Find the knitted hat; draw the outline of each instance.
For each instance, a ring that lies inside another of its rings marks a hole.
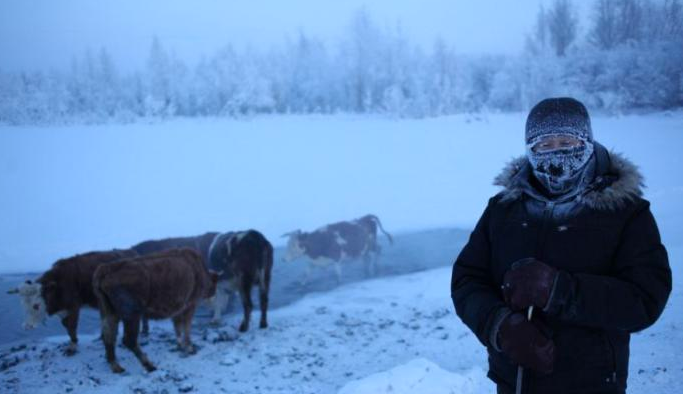
[[[525,138],[527,145],[534,143],[543,136],[550,135],[570,135],[587,142],[593,142],[593,137],[589,115],[584,105],[580,102],[572,98],[551,98],[540,101],[531,111],[527,117]]]

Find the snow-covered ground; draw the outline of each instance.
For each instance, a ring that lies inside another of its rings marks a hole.
[[[117,349],[120,361],[127,372],[123,377],[112,374],[104,360],[103,346],[94,336],[83,338],[79,354],[69,358],[62,356],[59,344],[66,341],[66,336],[53,337],[27,345],[4,358],[19,357],[19,364],[2,372],[0,388],[3,392],[51,393],[86,389],[91,392],[160,392],[164,389],[171,393],[191,389],[201,392],[260,393],[334,393],[345,383],[376,372],[380,372],[419,357],[426,358],[454,372],[467,373],[475,366],[481,369],[485,351],[455,316],[449,295],[450,267],[410,275],[351,284],[330,292],[311,295],[293,305],[273,311],[270,315],[270,327],[266,330],[253,329],[245,334],[238,334],[234,328],[240,319],[236,316],[228,321],[227,326],[219,329],[198,327],[194,330],[194,338],[200,349],[196,356],[185,357],[174,351],[174,337],[169,323],[154,324],[145,352],[158,364],[159,370],[150,374],[145,372],[131,353],[122,348]]]
[[[152,373],[146,373],[131,353],[121,347],[117,349],[120,361],[127,372],[121,376],[112,374],[105,362],[103,346],[94,335],[83,337],[78,355],[68,358],[61,354],[66,335],[29,343],[4,352],[0,359],[4,367],[16,363],[0,373],[0,391],[7,393],[21,392],[32,393],[84,392],[101,393],[220,392],[239,393],[331,393],[354,394],[387,392],[396,393],[492,393],[496,390],[484,375],[487,369],[485,350],[455,315],[449,295],[450,266],[414,274],[350,284],[329,292],[310,295],[292,305],[273,311],[270,315],[270,327],[266,330],[253,329],[245,334],[238,334],[234,328],[240,319],[235,315],[224,328],[211,328],[201,324],[195,324],[194,339],[200,349],[197,355],[188,357],[176,352],[171,325],[163,322],[154,325],[144,349],[160,369]],[[683,339],[681,310],[683,294],[676,290],[661,322],[633,339],[630,394],[658,394],[683,392],[683,368],[680,362]],[[681,279],[676,276],[676,287],[680,290]],[[681,259],[680,248],[672,256]]]
[[[54,259],[81,251],[122,246],[160,236],[252,227],[262,230],[277,243],[279,234],[293,228],[309,229],[328,222],[372,212],[379,215],[389,231],[436,227],[471,227],[495,189],[490,182],[506,161],[522,152],[523,114],[402,121],[355,117],[268,117],[242,121],[227,120],[179,121],[146,125],[39,128],[0,128],[0,272],[22,272],[45,269]],[[196,356],[184,357],[174,350],[172,329],[167,322],[155,324],[145,349],[160,370],[147,375],[128,351],[118,348],[120,362],[129,371],[123,376],[113,376],[104,361],[103,349],[94,332],[81,337],[80,353],[71,359],[60,355],[65,336],[25,341],[0,349],[0,392],[126,392],[335,393],[342,389],[345,394],[389,391],[386,379],[400,375],[390,392],[407,393],[420,388],[431,392],[486,393],[495,390],[485,379],[486,352],[453,312],[449,291],[450,266],[418,273],[359,282],[315,294],[271,312],[269,329],[237,334],[238,316],[231,317],[224,328],[209,328],[197,320],[194,339],[201,348]],[[593,117],[595,138],[638,163],[647,180],[646,198],[650,199],[674,270],[674,291],[662,318],[655,326],[632,338],[630,393],[655,394],[683,392],[683,290],[683,228],[683,169],[680,151],[683,146],[683,117],[680,113],[621,117]],[[432,257],[411,248],[402,250],[417,261]],[[424,379],[444,381],[444,385],[425,386]],[[21,323],[3,318],[2,325]]]
[[[436,364],[424,358],[417,358],[405,364],[400,365],[387,371],[374,374],[367,377],[349,383],[340,390],[338,394],[378,394],[382,393],[401,394],[419,393],[440,394],[477,394],[491,392],[491,383],[486,381],[486,372],[477,366],[467,373],[454,373],[443,369]]]

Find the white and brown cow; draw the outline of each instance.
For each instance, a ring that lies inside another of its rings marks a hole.
[[[253,285],[257,285],[259,289],[259,301],[261,313],[259,328],[267,328],[267,312],[269,300],[269,292],[273,262],[273,248],[271,244],[260,232],[253,230],[229,232],[218,235],[214,240],[209,250],[208,267],[213,270],[222,272],[218,283],[215,297],[212,299],[214,314],[212,321],[215,325],[220,322],[222,310],[227,306],[234,293],[239,293],[242,302],[244,315],[238,331],[244,332],[248,330],[250,322],[250,317],[253,307],[251,292]]]
[[[210,272],[204,265],[200,254],[192,249],[186,248],[169,250],[100,265],[93,276],[93,290],[98,299],[102,322],[102,336],[106,352],[106,359],[114,373],[120,373],[125,370],[116,361],[115,348],[119,320],[123,322],[124,329],[123,344],[134,353],[145,369],[150,372],[156,369],[141,349],[138,342],[138,336],[140,320],[143,314],[153,319],[161,319],[172,318],[179,347],[190,355],[196,351],[190,340],[191,323],[197,306],[200,301],[214,295],[219,274]]]
[[[137,252],[130,250],[113,250],[101,252],[92,252],[78,255],[55,262],[52,267],[35,281],[27,281],[17,288],[7,291],[11,294],[18,294],[25,311],[25,321],[23,325],[25,329],[32,329],[44,322],[47,316],[58,315],[67,331],[71,341],[65,352],[66,355],[73,355],[77,348],[77,329],[80,309],[84,306],[98,308],[98,302],[93,291],[92,280],[95,271],[100,265],[110,263],[125,258],[136,256]]]
[[[384,230],[378,217],[374,215],[367,215],[351,221],[343,221],[327,225],[312,232],[304,232],[296,230],[283,235],[288,238],[287,248],[283,260],[290,262],[302,257],[307,257],[310,263],[303,283],[307,283],[312,268],[318,266],[325,267],[334,265],[337,281],[341,283],[341,263],[346,260],[363,259],[366,265],[366,274],[374,275],[378,258],[381,252],[381,248],[377,241],[377,230],[381,230],[393,245],[393,240],[390,234]]]

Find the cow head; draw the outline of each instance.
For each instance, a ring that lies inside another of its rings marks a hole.
[[[204,291],[203,298],[210,299],[214,297],[216,292],[218,282],[220,277],[223,273],[223,271],[217,272],[213,270],[208,270],[209,282]]]
[[[9,290],[7,294],[18,294],[25,313],[25,320],[22,326],[26,329],[31,329],[36,328],[39,324],[44,323],[47,316],[45,301],[43,297],[43,284],[29,280],[27,280],[24,284],[14,289]]]
[[[297,230],[290,232],[286,233],[281,237],[288,237],[287,245],[283,261],[290,262],[304,256],[305,251],[301,244],[302,236],[301,230]]]

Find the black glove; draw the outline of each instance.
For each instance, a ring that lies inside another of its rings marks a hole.
[[[548,304],[558,271],[558,270],[533,258],[525,258],[514,263],[504,276],[502,289],[505,301],[513,310],[526,310],[529,306],[534,306],[540,309],[544,309]]]
[[[555,346],[553,341],[545,336],[535,324],[529,321],[520,313],[512,313],[502,321],[498,330],[498,343],[502,351],[515,363],[525,368],[528,368],[546,374],[551,373],[553,369]]]

